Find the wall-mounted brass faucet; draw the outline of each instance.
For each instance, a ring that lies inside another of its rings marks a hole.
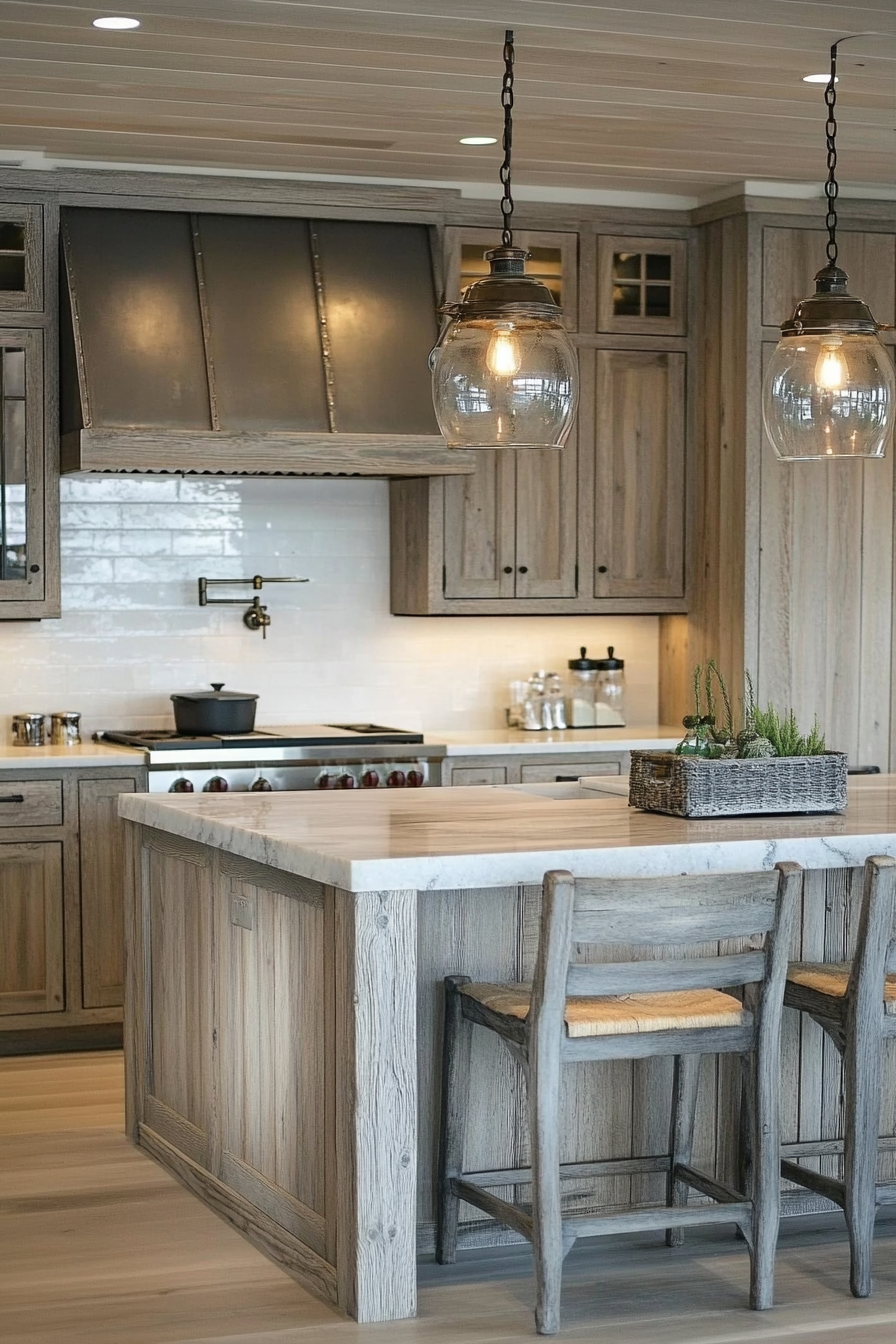
[[[251,585],[256,592],[243,616],[243,621],[247,628],[254,631],[261,630],[264,639],[271,619],[266,606],[261,603],[257,593],[265,584],[280,583],[307,583],[309,579],[296,577],[267,577],[256,575],[250,578],[213,579],[202,577],[198,578],[199,605],[245,605],[246,598],[219,598],[209,597],[207,590],[211,586]]]

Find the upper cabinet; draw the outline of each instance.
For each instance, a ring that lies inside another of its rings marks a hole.
[[[0,203],[0,313],[40,313],[44,307],[44,261],[43,208],[40,204]]]
[[[599,235],[597,242],[597,331],[606,333],[669,336],[684,336],[687,331],[688,290],[687,285],[687,242],[683,239]]]
[[[526,267],[528,273],[542,281],[550,291],[555,301],[563,310],[565,326],[571,331],[578,330],[578,234],[571,232],[551,232],[519,230],[514,229],[514,245],[526,249],[531,255]],[[449,227],[445,231],[445,301],[455,302],[467,286],[489,274],[489,264],[485,259],[485,252],[501,245],[500,233],[494,229]]]
[[[526,268],[546,282],[562,306],[580,353],[581,397],[575,432],[561,451],[477,451],[475,472],[459,479],[391,483],[392,609],[396,614],[503,614],[680,612],[686,609],[685,563],[688,312],[687,238],[515,232],[514,237],[533,254]],[[446,298],[456,299],[462,288],[489,270],[482,253],[497,242],[493,230],[446,229]]]

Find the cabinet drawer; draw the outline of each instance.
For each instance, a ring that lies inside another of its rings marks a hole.
[[[620,762],[616,760],[603,761],[594,759],[586,760],[572,759],[568,761],[539,764],[522,765],[522,783],[550,783],[562,781],[574,781],[583,776],[598,775],[620,775]]]
[[[34,781],[8,780],[0,783],[0,828],[16,827],[61,825],[63,818],[61,780]]]
[[[487,785],[502,785],[507,783],[507,766],[483,766],[481,767],[461,767],[453,769],[450,774],[450,786]]]

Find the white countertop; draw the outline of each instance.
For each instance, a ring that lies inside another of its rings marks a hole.
[[[536,753],[592,753],[599,750],[614,751],[668,749],[682,740],[685,731],[679,726],[649,724],[610,728],[593,728],[558,731],[529,731],[514,729],[426,732],[426,743],[444,743],[447,747],[447,757]]]
[[[107,766],[118,764],[140,767],[143,763],[143,752],[120,745],[109,745],[87,741],[75,746],[20,747],[7,743],[0,744],[0,770],[4,771],[17,769],[28,770],[45,768]]]
[[[848,809],[841,815],[689,820],[630,810],[624,798],[595,794],[592,798],[567,800],[500,788],[460,788],[330,794],[309,792],[226,795],[121,795],[120,815],[137,822],[348,890],[475,888],[539,882],[548,868],[567,868],[577,875],[638,876],[770,868],[781,858],[812,868],[859,866],[869,854],[896,854],[896,776],[869,776],[850,779]]]

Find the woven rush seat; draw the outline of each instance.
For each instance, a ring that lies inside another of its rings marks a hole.
[[[844,998],[847,991],[851,966],[851,962],[823,963],[800,962],[790,964],[788,968],[787,981],[804,986],[821,994],[838,998]],[[885,1012],[891,1015],[896,1014],[896,975],[890,974],[885,977],[883,991]]]
[[[717,990],[702,990],[626,994],[613,996],[571,996],[567,998],[564,1018],[567,1036],[575,1038],[616,1035],[688,1028],[705,1028],[741,1025],[749,1017],[738,998]],[[529,1016],[532,986],[525,984],[470,983],[462,986],[459,992],[474,999],[495,1013],[524,1020]]]

